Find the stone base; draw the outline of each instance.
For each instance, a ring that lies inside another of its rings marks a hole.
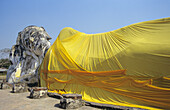
[[[11,89],[12,87],[12,85],[7,82],[6,81],[5,79],[1,79],[0,82],[0,89]]]
[[[60,107],[64,109],[76,109],[81,107],[85,105],[85,102],[81,99],[75,99],[67,98],[69,99],[65,98],[62,98],[64,99],[60,99]]]
[[[67,98],[76,99],[82,99],[82,95],[80,94],[62,94],[63,98]]]
[[[21,93],[29,91],[28,90],[27,84],[23,83],[16,83],[14,84],[13,85],[12,92],[15,93]]]
[[[50,97],[53,97],[58,99],[62,99],[63,97],[63,96],[57,93],[53,92],[49,92],[46,94]]]
[[[85,103],[82,99],[82,96],[79,94],[63,94],[62,96],[65,98],[60,99],[60,107],[64,109],[76,109],[81,107],[85,105]]]
[[[0,89],[12,89],[12,85],[7,83],[8,82],[1,82],[0,85]]]
[[[46,98],[47,96],[47,92],[48,92],[46,87],[32,87],[30,91],[30,98],[37,99],[42,98]]]

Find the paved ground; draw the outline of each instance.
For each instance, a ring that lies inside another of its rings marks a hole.
[[[50,97],[49,97],[42,99],[32,99],[28,98],[29,94],[29,92],[21,93],[13,93],[9,92],[11,91],[10,89],[2,90],[0,88],[0,110],[61,110],[63,109],[59,108],[59,99],[54,98]],[[76,110],[99,110],[98,108],[94,108],[89,106],[84,106],[78,109]]]

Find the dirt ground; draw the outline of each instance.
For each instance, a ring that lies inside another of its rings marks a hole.
[[[28,98],[29,94],[29,92],[21,93],[11,93],[11,89],[7,89],[3,90],[0,89],[0,110],[62,110],[59,106],[59,104],[60,100],[55,98],[50,97],[39,99],[32,99]],[[76,110],[98,110],[100,109],[88,106],[84,106],[78,109]]]
[[[11,90],[13,89],[0,89],[0,110],[63,110],[63,109],[59,107],[60,100],[56,98],[50,97],[39,99],[30,99],[29,96],[29,92],[21,93],[11,93]],[[100,110],[100,109],[88,106],[84,106],[78,109],[76,110]],[[4,75],[0,75],[0,80],[4,79],[7,77]]]

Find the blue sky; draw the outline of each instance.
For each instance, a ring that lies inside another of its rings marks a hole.
[[[114,30],[134,23],[168,17],[170,17],[170,0],[0,0],[0,38],[1,36],[0,45],[0,49],[6,48],[10,48],[15,44],[18,32],[22,31],[25,27],[30,25],[43,26],[46,30],[48,34],[52,37],[51,44],[55,41],[60,31],[65,27],[71,27],[79,31],[87,33],[100,33]]]

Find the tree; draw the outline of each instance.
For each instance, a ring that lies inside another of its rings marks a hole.
[[[8,69],[11,64],[9,59],[0,59],[0,68],[7,68]]]

